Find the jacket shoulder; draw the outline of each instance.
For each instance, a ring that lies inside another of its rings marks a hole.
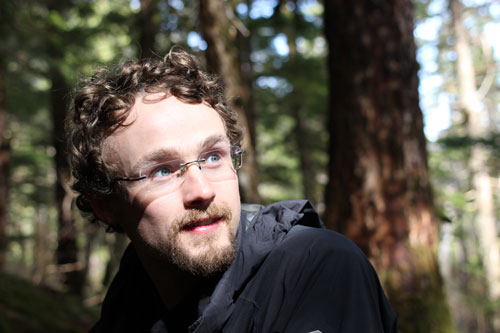
[[[396,316],[385,296],[374,268],[364,254],[351,240],[334,231],[298,225],[292,228],[280,244],[271,252],[262,268],[273,275],[273,279],[280,282],[272,287],[273,291],[269,297],[256,295],[256,304],[270,304],[270,306],[264,306],[266,314],[261,323],[262,330],[305,331],[325,331],[372,332],[393,332],[396,324]],[[270,321],[267,315],[273,308],[278,310]]]

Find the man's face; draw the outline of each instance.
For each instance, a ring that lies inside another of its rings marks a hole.
[[[147,181],[131,182],[122,182],[128,193],[127,198],[121,198],[108,222],[120,224],[127,233],[140,255],[154,261],[168,260],[182,269],[196,274],[207,275],[224,269],[233,261],[235,250],[235,238],[240,216],[240,201],[236,171],[230,167],[221,179],[212,179],[209,168],[201,170],[196,162],[188,165],[181,179],[177,177],[178,186],[160,185],[153,189]],[[123,176],[137,176],[139,170],[153,169],[151,166],[175,159],[184,162],[195,161],[210,151],[230,146],[221,118],[214,109],[204,104],[185,104],[173,96],[157,102],[150,102],[138,98],[126,122],[127,125],[105,141],[106,163],[114,163]],[[169,175],[167,170],[161,169],[152,173],[160,177]],[[210,161],[217,160],[217,156],[211,156]]]

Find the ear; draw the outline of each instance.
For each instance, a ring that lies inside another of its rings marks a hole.
[[[116,203],[114,199],[110,197],[106,198],[97,198],[93,197],[88,199],[91,207],[94,213],[100,220],[108,225],[113,225],[117,224],[119,220],[117,214],[116,215],[117,209]]]

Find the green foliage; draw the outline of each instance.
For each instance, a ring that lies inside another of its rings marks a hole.
[[[325,50],[320,46],[324,44],[320,19],[321,10],[317,11],[316,16],[310,15],[310,11],[321,7],[318,3],[296,2],[284,2],[274,8],[271,18],[242,18],[251,30],[258,33],[252,37],[255,76],[254,81],[255,107],[257,115],[257,143],[261,180],[260,191],[266,202],[307,197],[319,206],[323,200],[323,189],[326,178],[326,165],[327,159],[326,148],[328,137],[325,126],[326,120],[327,86]],[[312,193],[305,193],[304,181],[306,177],[313,181]],[[288,51],[278,48],[277,44],[280,40],[288,44]],[[311,163],[307,167],[301,164],[301,158],[308,158]],[[298,131],[299,124],[306,132],[299,136]],[[299,146],[298,140],[302,140],[303,146]]]
[[[449,230],[443,236],[448,238],[445,244],[448,260],[445,264],[451,272],[445,277],[449,295],[457,295],[452,308],[459,309],[461,316],[456,317],[458,332],[478,331],[477,323],[482,322],[487,326],[491,323],[491,303],[488,299],[480,246],[474,225],[477,224],[478,197],[472,183],[470,168],[471,149],[476,146],[484,147],[491,154],[485,164],[492,179],[498,178],[499,166],[498,160],[500,143],[499,132],[498,104],[500,100],[498,72],[494,69],[498,66],[498,52],[495,57],[491,50],[491,40],[486,39],[488,29],[499,22],[500,18],[496,9],[498,4],[485,1],[461,1],[465,7],[462,13],[471,49],[477,90],[481,99],[482,124],[485,134],[478,138],[468,136],[468,113],[462,109],[461,102],[465,97],[460,95],[458,86],[456,42],[447,1],[425,0],[415,1],[417,11],[417,23],[433,22],[437,26],[438,32],[436,38],[431,35],[418,42],[427,53],[427,62],[432,62],[432,66],[424,65],[421,74],[421,78],[434,76],[433,82],[441,81],[432,92],[435,105],[430,105],[434,112],[448,112],[444,107],[438,108],[437,103],[448,100],[451,114],[451,123],[449,128],[442,132],[438,141],[429,143],[429,163],[437,210],[442,220],[451,223],[443,226],[443,230]],[[498,220],[500,203],[498,195],[493,195]]]

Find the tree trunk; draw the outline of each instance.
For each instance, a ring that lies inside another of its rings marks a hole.
[[[293,92],[287,100],[287,107],[295,121],[295,126],[294,130],[302,181],[302,189],[303,197],[313,202],[317,202],[314,194],[315,182],[313,174],[313,164],[309,140],[308,125],[308,119],[304,115],[304,102],[303,89],[300,85],[296,85]],[[298,34],[299,25],[298,14],[299,7],[296,1],[294,1],[295,5],[291,13],[292,17],[283,18],[284,7],[286,3],[280,0],[274,9],[273,17],[275,17],[281,27],[287,38],[288,54],[290,64],[301,64],[298,60],[300,56],[297,51],[297,47],[296,42]],[[298,77],[302,75],[300,68],[292,65],[287,74],[291,77]]]
[[[484,268],[487,285],[488,295],[491,301],[500,301],[500,242],[497,235],[496,219],[491,180],[488,168],[488,151],[479,143],[472,145],[469,163],[469,170],[475,195],[474,199],[477,212],[474,223],[474,228],[480,242],[482,257],[482,263]],[[482,125],[482,118],[487,115],[487,111],[481,101],[476,87],[475,72],[471,49],[462,17],[462,3],[458,0],[448,0],[451,13],[453,28],[456,39],[457,65],[458,81],[461,105],[467,117],[467,134],[474,142],[484,137],[487,132],[487,124]],[[500,330],[500,318],[494,323],[496,330]]]
[[[86,243],[82,251],[82,272],[81,270],[82,277],[86,282],[89,277],[89,272],[91,272],[91,257],[97,243],[97,237],[101,229],[98,225],[88,223],[84,229],[84,233],[86,234]]]
[[[31,280],[35,285],[42,285],[44,284],[48,266],[52,257],[53,253],[49,253],[50,245],[49,247],[50,241],[49,236],[50,232],[47,223],[49,219],[48,207],[39,204],[35,218],[36,229],[35,232],[35,244],[34,255],[35,259],[33,272]]]
[[[326,191],[327,210],[325,220],[328,227],[344,233],[359,245],[375,266],[391,302],[398,313],[401,332],[445,332],[451,330],[451,319],[445,298],[437,261],[438,229],[434,212],[428,174],[427,157],[422,115],[419,108],[416,51],[413,36],[413,7],[410,0],[370,1],[355,1],[325,0],[325,32],[329,43],[330,97],[330,148],[329,181]]]
[[[299,100],[301,93],[295,93],[293,99],[297,101],[291,107],[291,111],[295,120],[295,134],[297,150],[299,155],[300,166],[302,181],[303,197],[313,202],[317,202],[314,191],[315,181],[312,164],[311,150],[309,144],[307,124],[307,118],[302,115],[301,108],[302,106]]]
[[[125,250],[130,242],[128,238],[125,234],[115,233],[113,235],[114,237],[112,241],[107,243],[108,250],[110,254],[110,258],[106,265],[105,274],[103,280],[103,286],[107,287],[111,284],[112,279],[118,271],[120,263],[121,258]]]
[[[7,211],[9,191],[8,181],[10,154],[10,141],[6,133],[5,95],[4,76],[4,66],[3,59],[0,59],[0,270],[4,267],[5,261],[5,255],[7,248],[7,237],[6,233],[7,217]]]
[[[72,213],[72,205],[73,195],[69,185],[70,176],[65,151],[65,139],[64,123],[67,105],[65,98],[69,93],[69,89],[62,75],[57,67],[53,66],[50,70],[49,76],[52,83],[50,94],[52,108],[53,136],[53,143],[56,152],[55,157],[55,163],[57,176],[56,187],[56,200],[58,215],[58,245],[56,251],[57,264],[58,264],[62,273],[62,281],[68,288],[71,293],[80,295],[82,291],[83,281],[78,260],[78,250],[76,240],[76,230]],[[53,56],[52,59],[62,59]]]
[[[157,5],[158,1],[156,0],[141,0],[140,3],[141,3],[139,15],[140,40],[139,42],[140,46],[139,55],[142,58],[147,58],[151,57],[154,53],[155,49],[155,37],[159,27],[157,20],[155,20],[155,15],[158,11]]]
[[[65,36],[55,27],[49,25],[47,34],[59,34],[60,38],[51,38],[47,35],[47,49],[50,61],[48,77],[51,83],[50,100],[52,111],[52,139],[55,150],[56,186],[56,201],[58,216],[58,243],[56,251],[56,260],[63,284],[67,287],[70,293],[81,295],[84,281],[82,276],[78,259],[78,250],[76,240],[76,230],[72,212],[73,194],[69,186],[70,175],[65,150],[65,131],[64,126],[67,107],[66,96],[69,96],[70,89],[59,67],[59,62],[65,61],[61,39]],[[51,11],[60,12],[64,11],[66,5],[62,2],[51,0],[47,2],[47,9]]]
[[[238,33],[236,37],[236,43],[240,60],[241,68],[241,77],[243,81],[243,86],[248,88],[248,98],[246,98],[244,111],[246,116],[249,134],[254,147],[256,146],[256,124],[255,101],[253,97],[253,89],[251,88],[254,82],[255,74],[251,58],[252,48],[252,38],[248,32],[244,33]],[[252,5],[247,3],[248,7]]]
[[[243,147],[246,152],[244,158],[244,162],[239,174],[242,201],[259,203],[261,200],[258,190],[259,179],[256,159],[255,142],[253,142],[249,129],[250,128],[247,115],[245,109],[249,104],[251,97],[251,89],[243,81],[237,47],[237,37],[238,32],[235,27],[227,17],[226,10],[232,13],[232,9],[226,6],[223,0],[199,0],[201,28],[203,36],[207,44],[207,57],[208,63],[212,70],[220,75],[225,82],[227,99],[230,105],[238,114],[240,123],[245,129],[243,141]]]

